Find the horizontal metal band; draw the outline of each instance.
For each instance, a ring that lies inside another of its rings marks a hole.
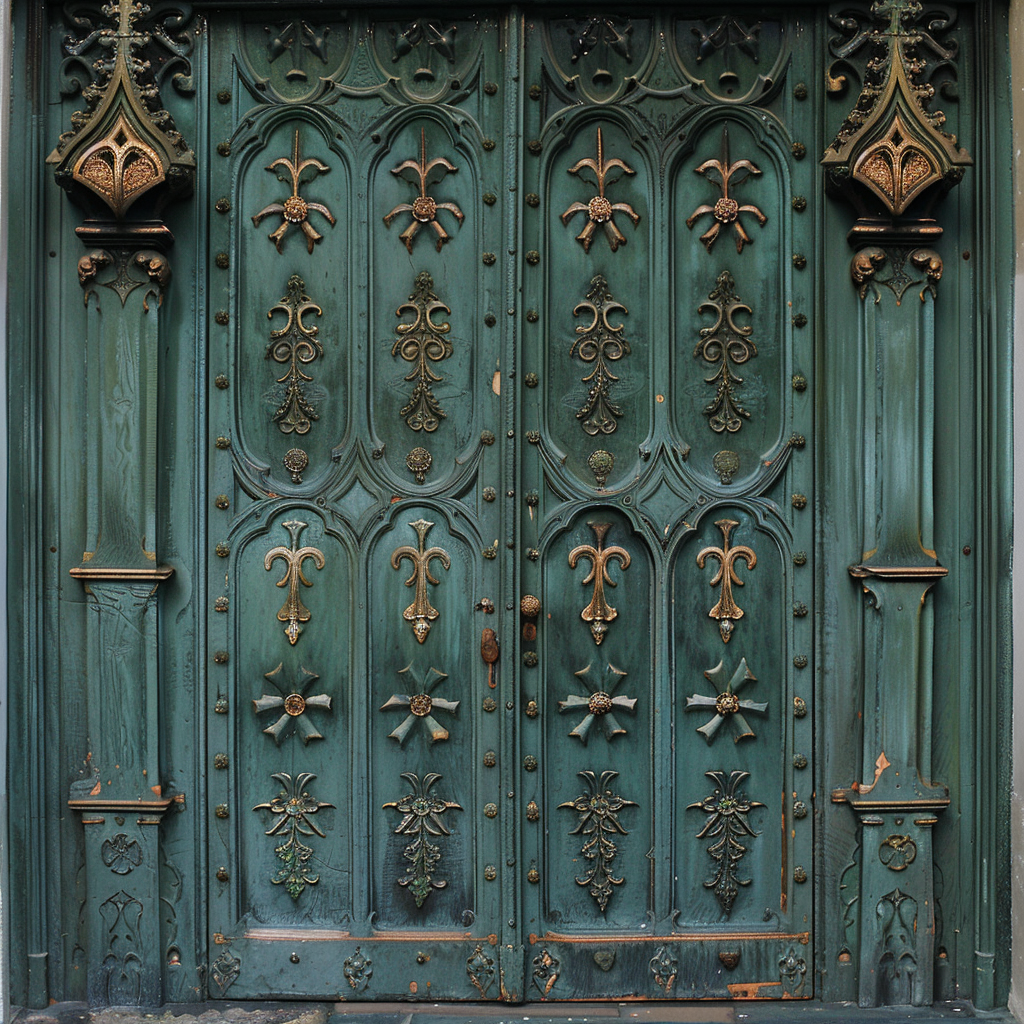
[[[531,945],[541,942],[556,942],[570,944],[600,943],[604,944],[615,943],[619,944],[664,942],[728,942],[769,940],[774,941],[792,940],[804,945],[809,944],[810,932],[798,933],[770,932],[671,933],[660,935],[642,935],[618,934],[575,936],[550,932],[540,936],[532,933],[528,936]]]
[[[859,579],[872,577],[881,579],[904,580],[924,580],[941,578],[948,575],[949,569],[940,565],[922,566],[875,566],[862,564],[850,566],[848,571],[852,577]]]
[[[86,565],[71,568],[68,573],[74,578],[88,582],[159,582],[170,578],[174,573],[174,567],[165,565],[151,568],[134,568],[100,567],[92,568]]]

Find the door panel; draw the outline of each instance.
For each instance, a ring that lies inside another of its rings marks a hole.
[[[654,9],[633,17],[546,18],[501,11],[472,18],[388,17],[351,9],[310,19],[210,16],[210,60],[219,100],[209,111],[211,236],[209,355],[217,386],[211,403],[210,574],[219,587],[209,623],[216,772],[211,782],[211,992],[236,998],[497,999],[804,997],[811,995],[811,732],[807,710],[813,670],[813,423],[806,381],[813,376],[813,333],[801,311],[814,287],[802,253],[813,251],[808,174],[793,140],[807,119],[778,83],[809,37],[763,20],[756,62],[739,20],[697,21]]]

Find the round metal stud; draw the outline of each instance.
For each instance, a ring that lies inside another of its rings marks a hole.
[[[498,813],[498,808],[496,804],[491,802],[484,805],[484,813],[486,817],[492,819],[496,817]]]

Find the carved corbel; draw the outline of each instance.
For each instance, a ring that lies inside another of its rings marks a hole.
[[[157,12],[133,0],[118,0],[101,8],[111,25],[100,29],[85,19],[76,19],[76,27],[87,30],[84,39],[69,38],[64,47],[80,65],[87,50],[96,45],[98,59],[93,64],[99,77],[81,91],[87,107],[71,116],[71,130],[62,134],[47,162],[54,166],[55,180],[86,213],[86,223],[76,230],[83,241],[145,239],[144,244],[171,244],[173,238],[160,220],[160,213],[171,200],[192,194],[196,158],[161,103],[157,68],[186,63],[191,44],[180,30],[188,12],[180,6],[155,5]],[[157,39],[175,55],[171,61],[150,59],[149,48]],[[180,72],[173,77],[178,88],[192,79]]]
[[[942,111],[929,109],[935,88],[924,78],[926,49],[950,59],[955,55],[955,44],[947,48],[931,34],[949,23],[932,22],[922,26],[922,5],[916,0],[875,0],[870,11],[875,26],[862,32],[844,48],[847,55],[867,45],[872,53],[866,64],[862,92],[822,158],[828,190],[849,200],[859,216],[848,237],[852,245],[916,245],[941,237],[942,229],[931,216],[935,203],[962,179],[966,167],[973,164],[968,152],[959,146],[955,135],[944,130],[945,116]],[[926,289],[933,292],[937,277],[929,273]],[[853,278],[864,296],[863,282]]]

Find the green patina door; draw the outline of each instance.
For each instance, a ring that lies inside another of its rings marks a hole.
[[[1003,51],[979,68],[1005,11],[993,2],[930,8],[911,0],[770,8],[356,5],[87,3],[16,6],[15,123],[29,142],[12,150],[10,309],[11,542],[11,975],[16,1001],[152,1005],[201,999],[500,1000],[827,999],[879,1005],[968,997],[987,1009],[1007,996],[1005,782],[999,754],[1008,728],[1008,564],[995,538],[1008,536],[1009,281],[996,271],[1010,249]]]
[[[809,37],[791,14],[698,18],[658,10],[566,17],[494,11],[421,17],[351,10],[339,15],[209,16],[211,248],[217,255],[208,273],[210,404],[210,702],[214,704],[210,914],[213,994],[381,999],[677,998],[810,996],[813,617],[812,333],[802,312],[813,291],[801,252],[811,247],[812,163],[801,163],[814,107],[781,83]]]

